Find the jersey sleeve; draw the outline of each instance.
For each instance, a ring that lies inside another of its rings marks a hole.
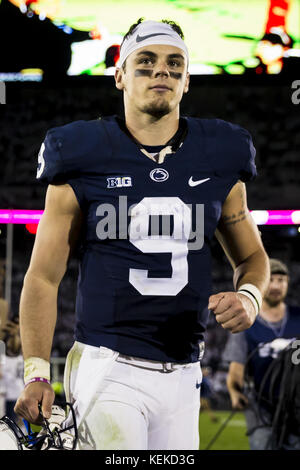
[[[37,179],[48,184],[63,184],[68,183],[72,187],[74,192],[81,207],[83,207],[85,202],[84,180],[88,171],[91,174],[101,172],[103,160],[95,150],[99,145],[99,141],[104,143],[104,137],[98,124],[94,121],[76,121],[60,127],[56,127],[49,130],[46,135],[45,139],[41,146],[38,158]]]
[[[65,183],[70,184],[81,208],[84,208],[85,199],[82,180],[80,176],[80,172],[76,171],[76,166],[74,166],[73,171],[66,166],[66,162],[63,158],[64,144],[64,136],[59,128],[55,128],[48,131],[39,151],[38,158],[37,179],[50,184],[61,184]]]
[[[38,156],[38,165],[36,177],[39,181],[44,181],[51,184],[59,180],[63,175],[64,170],[63,166],[63,162],[61,157],[60,150],[62,143],[56,130],[57,129],[52,129],[47,132],[45,139],[42,144]]]
[[[255,161],[256,151],[250,133],[245,129],[238,125],[222,120],[217,120],[217,140],[216,138],[217,153],[216,168],[218,172],[232,176],[233,179],[240,180],[244,182],[252,180],[256,177],[257,173]]]
[[[237,139],[238,143],[237,143],[240,153],[241,157],[241,166],[238,170],[239,176],[241,181],[245,182],[253,180],[257,176],[257,171],[255,162],[256,150],[253,144],[252,137],[248,131],[240,127]],[[243,157],[244,161],[242,161]]]

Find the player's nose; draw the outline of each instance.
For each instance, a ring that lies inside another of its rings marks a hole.
[[[167,77],[170,75],[167,63],[163,60],[157,62],[154,68],[154,77],[162,76],[166,76]]]

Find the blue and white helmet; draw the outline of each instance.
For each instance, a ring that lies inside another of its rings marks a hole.
[[[28,421],[23,421],[27,430],[26,434],[19,426],[16,422],[4,415],[0,420],[0,450],[75,450],[78,438],[75,414],[71,404],[66,403],[66,407],[70,409],[68,419],[65,411],[62,407],[55,405],[52,406],[52,412],[51,416],[48,420],[44,419],[40,432],[32,432]]]

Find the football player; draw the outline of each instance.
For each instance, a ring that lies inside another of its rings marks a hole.
[[[139,21],[124,36],[115,77],[116,87],[123,92],[125,120],[112,116],[90,121],[79,121],[49,130],[41,147],[37,178],[49,183],[44,214],[40,222],[29,268],[25,277],[20,306],[21,337],[25,363],[25,387],[16,405],[16,412],[32,423],[40,422],[38,403],[45,418],[49,416],[54,396],[50,383],[50,354],[56,319],[58,287],[65,272],[69,256],[76,245],[82,245],[76,307],[75,342],[67,357],[65,373],[66,399],[74,404],[79,430],[79,449],[198,449],[199,385],[201,381],[200,361],[204,349],[203,336],[210,308],[222,327],[234,333],[245,330],[253,324],[269,281],[269,264],[259,234],[247,207],[245,183],[255,176],[255,151],[249,133],[239,126],[219,119],[199,119],[180,116],[180,101],[189,88],[189,54],[180,28],[174,22]],[[233,291],[211,295],[210,242],[215,233],[233,267]]]

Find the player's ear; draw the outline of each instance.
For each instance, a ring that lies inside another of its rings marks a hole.
[[[122,68],[116,68],[115,73],[115,84],[117,89],[122,90],[123,90],[124,86],[123,81],[123,72]]]
[[[189,91],[190,76],[189,72],[187,72],[186,79],[185,78],[185,83],[183,92],[186,93]]]

